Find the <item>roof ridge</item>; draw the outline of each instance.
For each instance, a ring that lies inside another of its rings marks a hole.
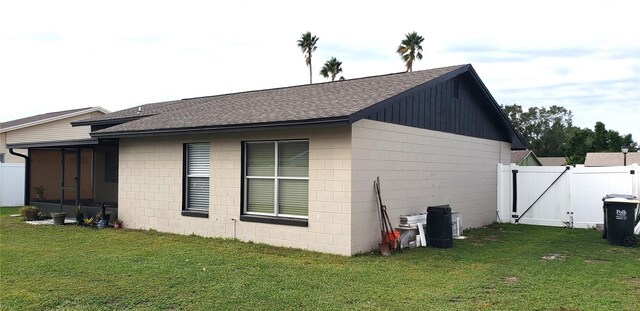
[[[409,72],[398,72],[383,74],[361,77],[349,79],[334,81],[329,81],[312,84],[301,84],[289,86],[282,87],[278,87],[255,90],[242,91],[220,94],[203,96],[184,98],[180,100],[195,100],[200,99],[213,98],[222,96],[235,95],[268,91],[273,91],[278,90],[289,89],[301,87],[308,87],[338,82],[341,83],[366,79],[377,78],[388,76],[404,74],[415,74],[428,71],[432,71],[451,68],[460,68],[471,64],[459,64],[461,65],[456,65],[433,68]]]

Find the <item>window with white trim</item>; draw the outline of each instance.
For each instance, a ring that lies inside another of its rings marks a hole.
[[[244,200],[243,213],[249,215],[294,218],[308,218],[309,144],[308,140],[289,140],[287,141],[270,141],[246,142],[244,146],[244,161],[243,165],[244,185]]]
[[[185,144],[184,195],[184,210],[196,212],[208,212],[209,206],[210,182],[209,184],[210,164],[210,145],[206,143]]]

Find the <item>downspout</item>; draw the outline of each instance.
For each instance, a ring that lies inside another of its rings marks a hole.
[[[25,159],[25,170],[24,197],[24,201],[23,205],[28,205],[30,200],[30,168],[31,170],[30,163],[30,156],[14,152],[13,148],[9,148],[9,153],[15,156],[17,156]],[[28,151],[30,155],[30,150]]]

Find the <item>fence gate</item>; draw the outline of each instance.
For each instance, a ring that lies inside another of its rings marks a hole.
[[[638,182],[637,165],[614,167],[526,167],[513,164],[509,166],[498,164],[498,222],[505,222],[552,226],[561,226],[587,228],[603,223],[602,204],[602,197],[610,193],[640,195],[640,183]]]

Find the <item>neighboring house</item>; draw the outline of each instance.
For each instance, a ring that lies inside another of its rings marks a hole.
[[[538,159],[543,166],[564,166],[566,165],[566,161],[565,157],[538,157]]]
[[[77,126],[92,126],[91,136],[101,144],[109,142],[118,147],[118,213],[126,227],[205,236],[224,237],[347,255],[374,250],[381,237],[373,181],[378,175],[381,179],[382,199],[394,224],[399,224],[399,215],[425,212],[427,206],[446,204],[463,214],[465,227],[478,227],[492,223],[495,219],[497,195],[496,164],[509,164],[511,149],[525,149],[525,145],[470,64],[457,66],[331,82],[196,98],[144,105],[73,123]]]
[[[16,144],[49,142],[65,140],[84,139],[89,139],[89,127],[72,127],[71,122],[105,114],[110,112],[100,107],[92,107],[88,108],[84,108],[61,111],[47,113],[0,123],[0,160],[5,160],[0,162],[11,163],[24,163],[24,158],[10,154],[7,145]],[[16,148],[15,152],[24,153],[26,150]]]
[[[596,167],[619,166],[624,166],[624,154],[621,152],[591,152],[586,154],[584,166],[587,167]],[[626,164],[629,165],[636,163],[636,164],[640,164],[640,152],[628,152],[626,156]]]
[[[543,166],[539,160],[536,156],[533,151],[529,150],[512,150],[511,153],[511,163],[514,163],[520,166]]]
[[[27,174],[25,180],[26,196],[25,201],[34,203],[47,204],[73,204],[93,199],[95,184],[102,185],[103,181],[94,179],[100,177],[100,172],[94,173],[93,169],[99,169],[102,165],[95,162],[100,160],[100,148],[93,150],[90,145],[97,142],[96,138],[91,138],[89,134],[91,128],[87,126],[72,127],[71,122],[97,117],[110,112],[100,107],[89,107],[48,113],[1,123],[0,128],[0,155],[4,155],[4,161],[12,163],[24,163],[24,157],[28,157],[31,163],[26,163]],[[112,195],[117,195],[117,186],[114,182],[115,187],[111,187]],[[11,150],[15,153],[23,155],[22,157],[11,154]],[[81,161],[75,161],[79,154]],[[102,186],[98,189],[106,188]]]

